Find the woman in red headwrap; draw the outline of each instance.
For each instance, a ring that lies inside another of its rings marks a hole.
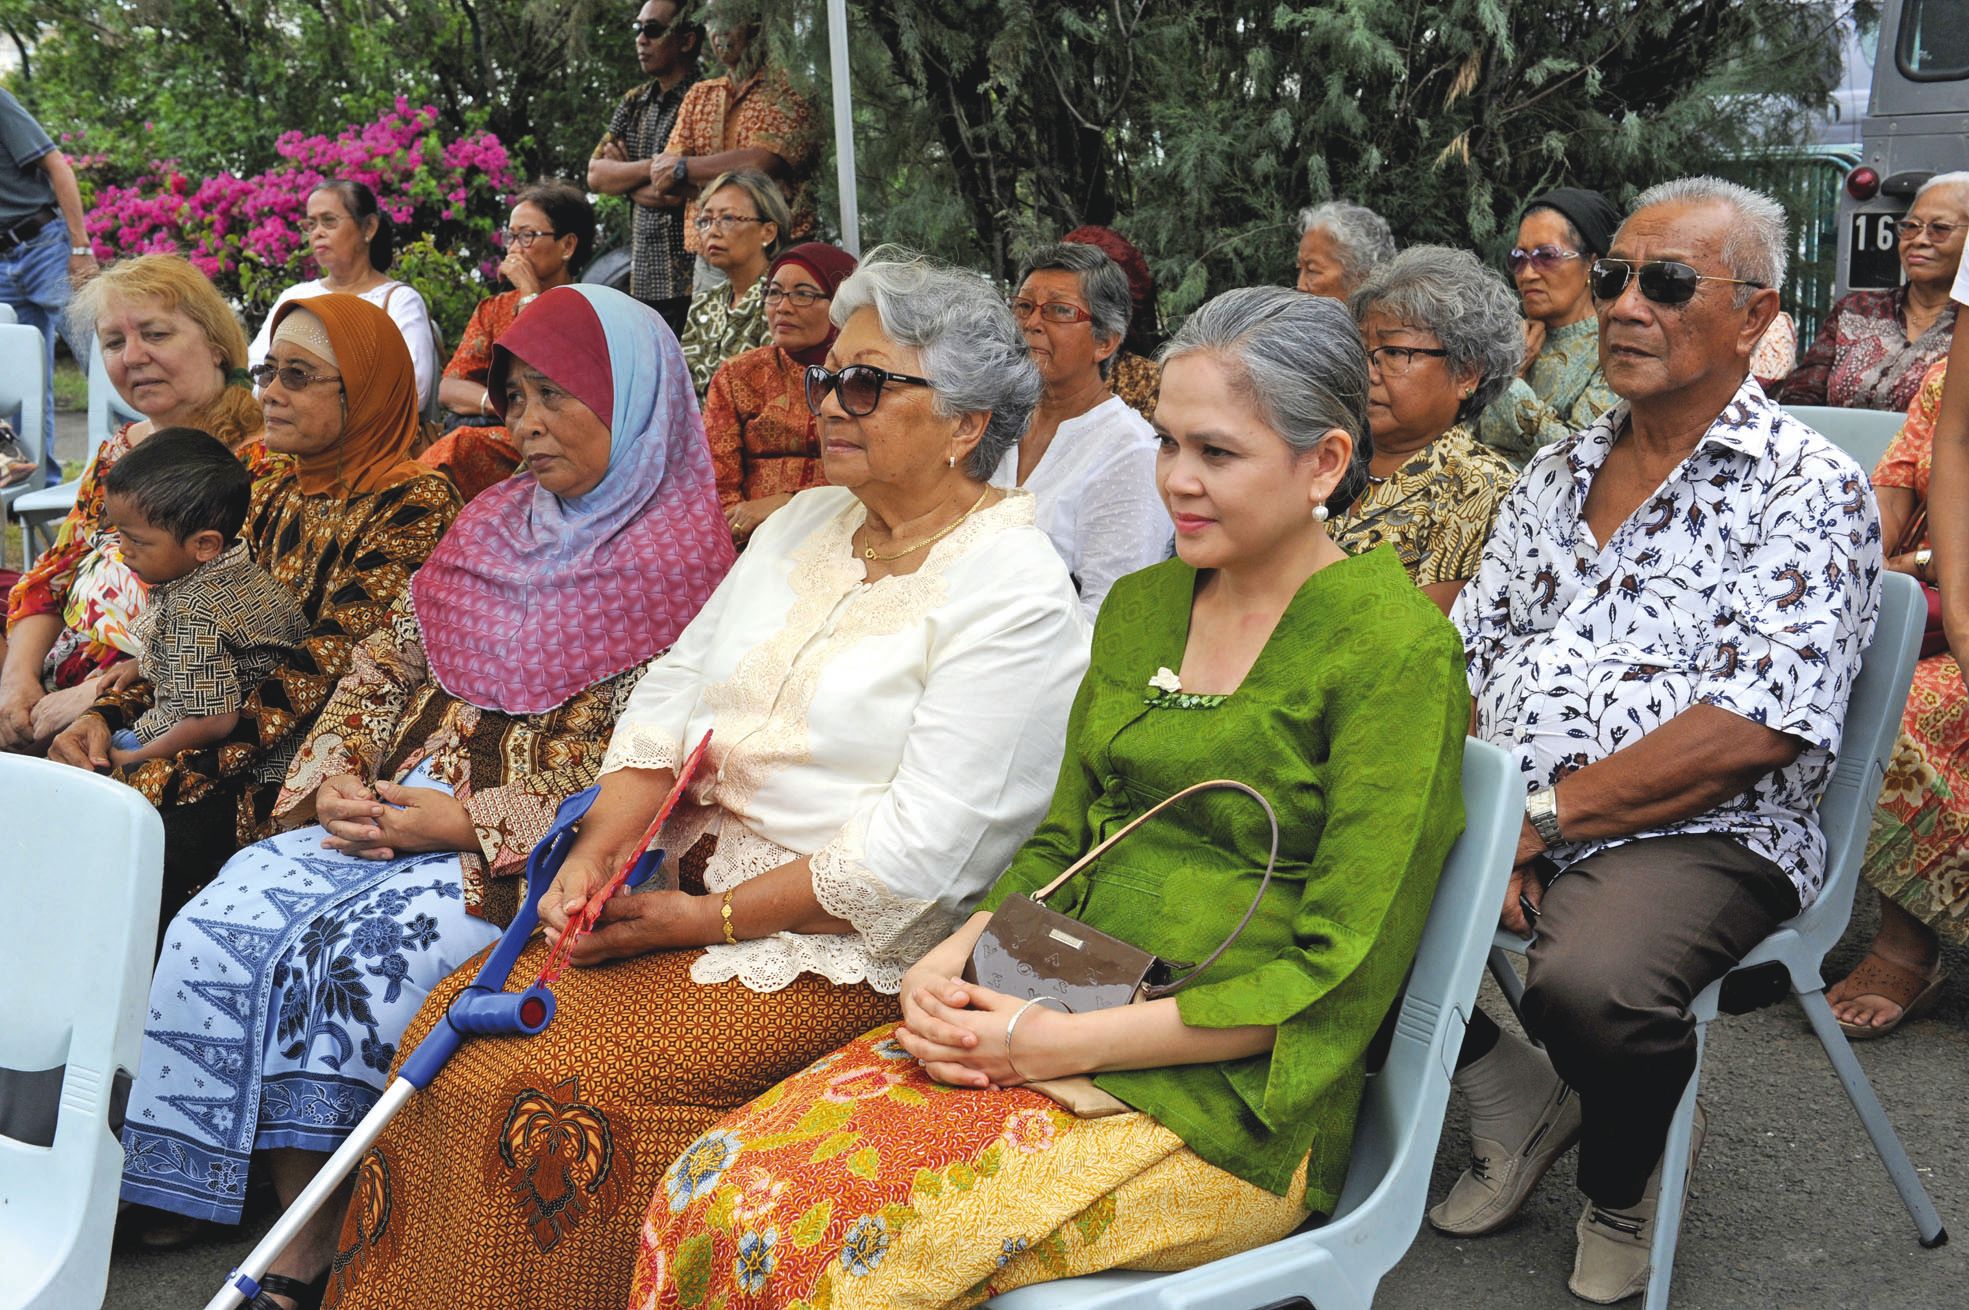
[[[804,375],[808,365],[822,363],[837,332],[828,319],[833,294],[857,265],[853,256],[831,245],[811,241],[784,252],[770,267],[763,297],[772,343],[737,355],[719,368],[706,393],[703,418],[712,453],[719,493],[735,542],[743,543],[756,527],[800,490],[824,484],[814,418],[805,400]]]

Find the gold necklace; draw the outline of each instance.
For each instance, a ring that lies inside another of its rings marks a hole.
[[[877,554],[872,546],[865,546],[861,552],[865,560],[873,562],[889,562],[925,549],[953,531],[981,507],[993,489],[988,485],[975,503],[960,516],[945,527],[926,539],[901,551],[885,555]]]

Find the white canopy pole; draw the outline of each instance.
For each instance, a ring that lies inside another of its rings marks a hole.
[[[852,105],[846,0],[827,0],[828,34],[837,164],[837,181],[842,241],[846,250],[859,259],[861,250],[852,117]]]

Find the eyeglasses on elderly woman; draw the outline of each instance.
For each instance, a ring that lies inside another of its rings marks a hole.
[[[837,395],[844,411],[852,417],[865,417],[875,410],[884,386],[891,383],[924,386],[933,385],[928,379],[896,373],[870,365],[850,364],[837,371],[831,371],[820,365],[810,365],[805,372],[805,396],[810,411],[817,416],[830,391]]]

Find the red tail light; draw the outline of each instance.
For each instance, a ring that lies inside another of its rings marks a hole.
[[[1846,179],[1845,186],[1848,193],[1855,200],[1864,202],[1871,199],[1879,193],[1881,184],[1880,176],[1872,167],[1860,166],[1849,173]]]

